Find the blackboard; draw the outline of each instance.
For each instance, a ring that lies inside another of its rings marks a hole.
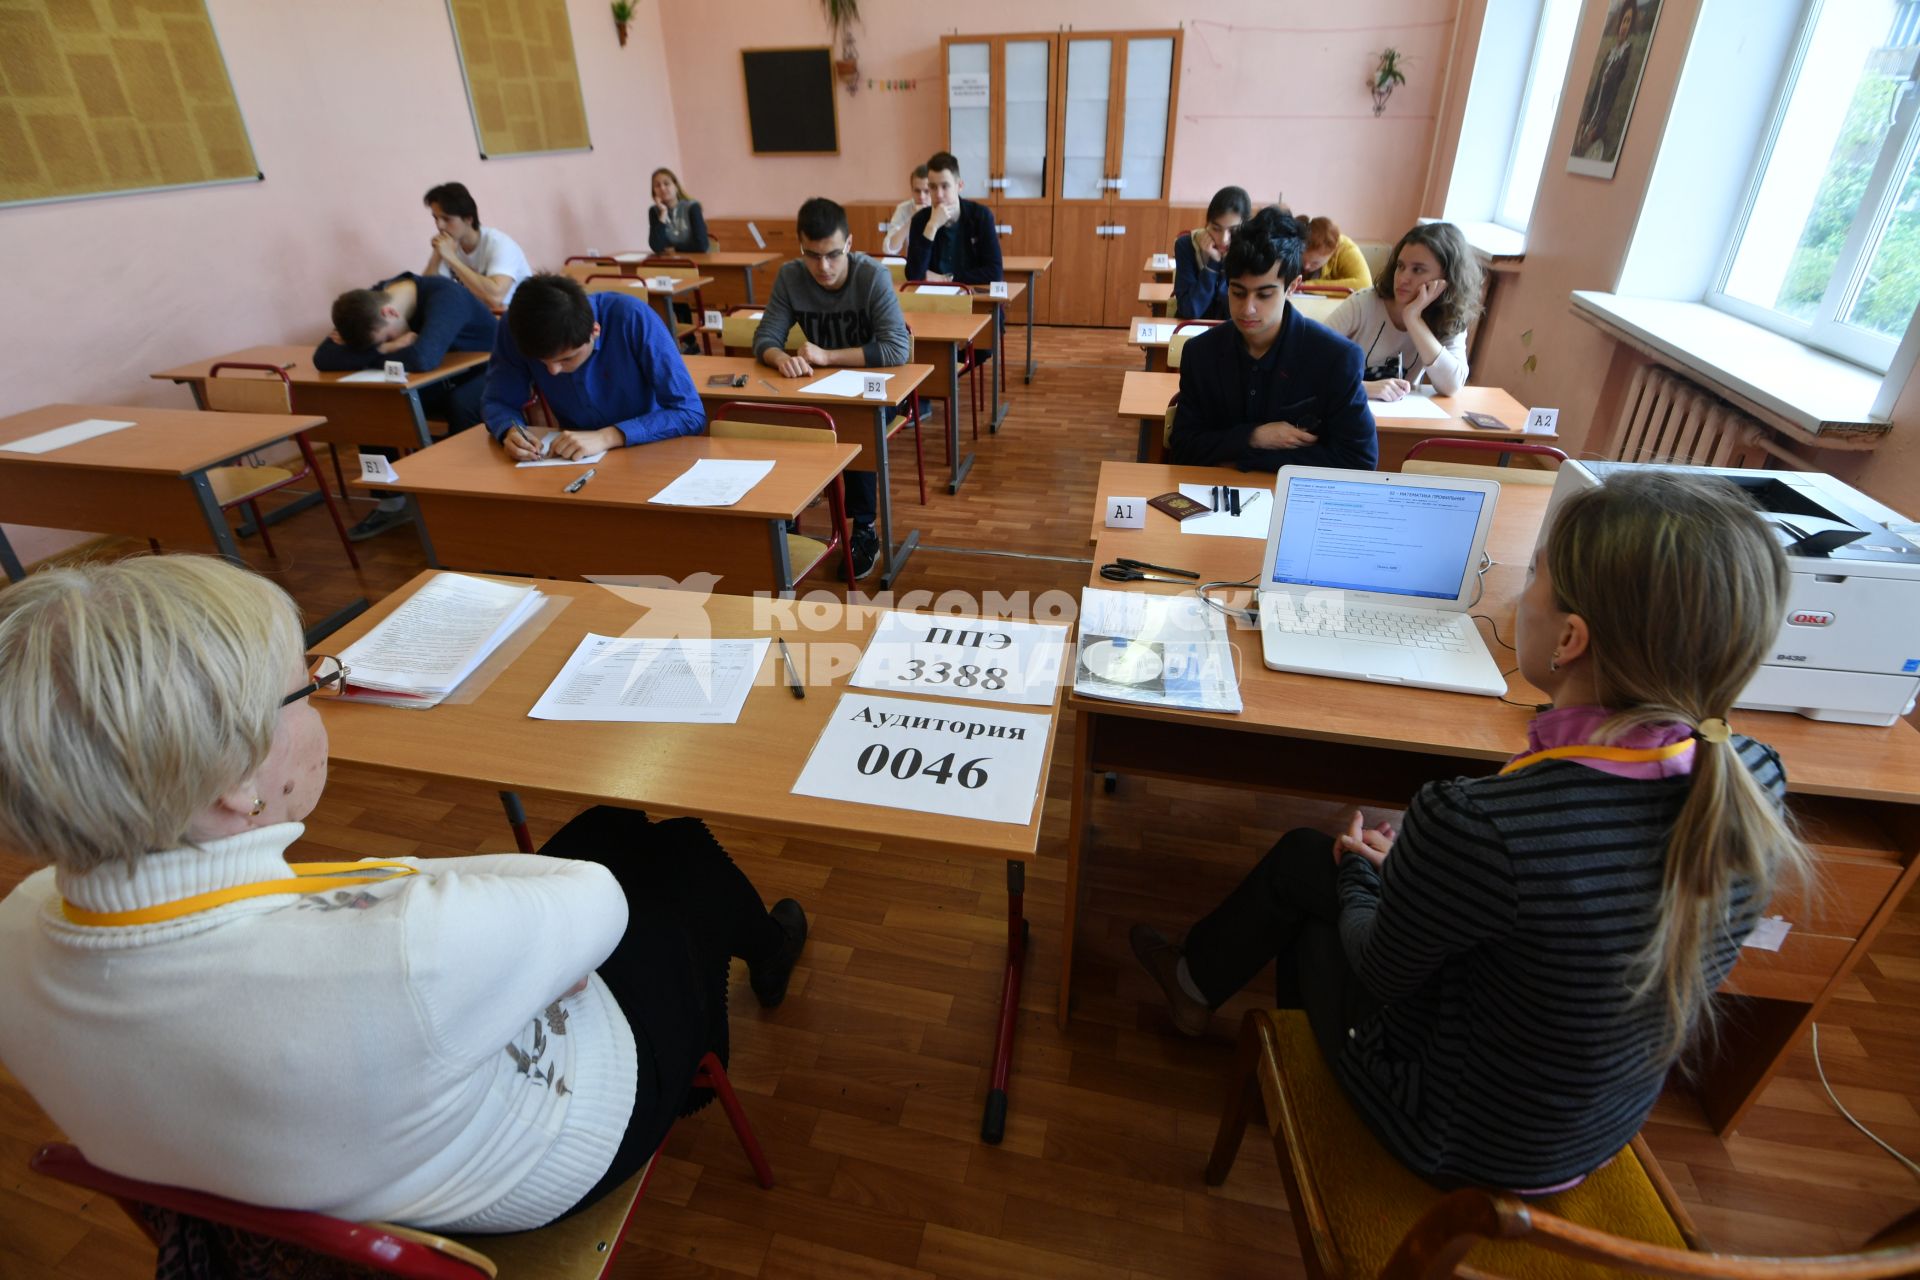
[[[831,49],[815,47],[742,51],[752,152],[756,154],[838,154],[837,122]]]

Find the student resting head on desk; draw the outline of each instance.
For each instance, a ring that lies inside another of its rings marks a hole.
[[[1373,287],[1372,276],[1364,255],[1355,243],[1328,217],[1313,217],[1307,224],[1307,243],[1303,263],[1303,280],[1326,289],[1342,289],[1352,292]]]
[[[818,196],[802,204],[796,221],[801,257],[780,267],[754,339],[755,358],[787,377],[808,377],[817,369],[831,367],[877,368],[907,364],[913,343],[887,268],[872,257],[849,250],[849,224],[843,207]],[[846,471],[846,508],[852,526],[851,551],[856,579],[870,573],[878,557],[879,539],[874,527],[878,491],[873,470]],[[805,340],[796,352],[786,351],[787,335],[798,324]]]
[[[1713,1023],[1712,997],[1776,886],[1805,875],[1810,856],[1781,818],[1786,779],[1775,751],[1729,729],[1727,716],[1776,635],[1788,569],[1769,531],[1736,491],[1711,480],[1655,472],[1620,475],[1566,503],[1533,565],[1516,617],[1518,670],[1552,700],[1529,724],[1527,749],[1495,776],[1427,783],[1413,798],[1398,834],[1386,824],[1367,830],[1359,812],[1336,838],[1306,828],[1287,833],[1224,903],[1190,929],[1180,949],[1146,926],[1134,926],[1132,948],[1162,988],[1180,1031],[1200,1035],[1214,1009],[1275,962],[1281,1007],[1302,1009],[1347,1096],[1386,1148],[1437,1186],[1473,1184],[1528,1193],[1562,1189],[1607,1161],[1639,1131],[1681,1049]]]
[[[985,205],[961,198],[963,183],[957,158],[945,151],[934,154],[927,163],[930,175],[931,206],[913,215],[907,246],[905,274],[908,280],[983,284],[1003,280],[1003,264],[997,227],[992,211]]]
[[[300,876],[288,859],[327,782],[328,732],[311,699],[331,692],[332,659],[307,673],[298,608],[274,583],[211,558],[163,556],[48,570],[0,596],[0,840],[46,863],[0,902],[0,1059],[94,1164],[122,1175],[268,1205],[448,1230],[513,1231],[537,1227],[595,1199],[643,1166],[677,1116],[707,1101],[688,1089],[702,1054],[726,1056],[728,960],[745,957],[761,1004],[779,1004],[806,939],[805,913],[789,899],[767,911],[753,885],[696,818],[651,822],[640,812],[598,806],[567,823],[537,855],[402,858],[335,864],[352,879]]]
[[[386,361],[398,361],[410,374],[436,370],[450,351],[487,351],[493,346],[498,325],[490,309],[457,280],[442,276],[405,273],[364,289],[349,290],[335,299],[332,308],[333,331],[316,348],[312,362],[318,371],[342,372],[384,368]],[[420,388],[420,406],[429,418],[447,421],[450,433],[464,430],[482,419],[484,365]],[[405,497],[389,497],[348,531],[353,540],[365,540],[408,521]],[[386,447],[362,446],[360,451],[396,458],[399,451]]]
[[[1227,313],[1227,295],[1223,264],[1234,232],[1252,214],[1250,199],[1244,188],[1229,185],[1216,192],[1207,208],[1205,225],[1179,237],[1172,248],[1175,271],[1173,284],[1174,314],[1177,318],[1225,320]]]
[[[548,442],[551,455],[568,460],[615,448],[703,431],[706,416],[693,381],[663,321],[646,302],[621,289],[587,294],[579,283],[563,275],[541,273],[527,279],[517,291],[499,332],[486,381],[484,413],[488,431],[516,462],[543,456],[522,410],[537,389],[560,428]]]
[[[1285,464],[1374,469],[1377,457],[1377,434],[1361,383],[1360,353],[1353,344],[1291,308],[1286,296],[1301,273],[1305,229],[1292,217],[1270,208],[1262,210],[1235,233],[1224,261],[1230,319],[1187,340],[1181,358],[1179,399],[1169,441],[1170,461],[1180,465],[1234,465],[1244,470],[1276,471]]]
[[[1351,294],[1326,319],[1327,326],[1359,343],[1364,352],[1368,395],[1389,402],[1407,395],[1422,372],[1440,395],[1455,395],[1467,382],[1466,332],[1480,310],[1482,272],[1477,257],[1461,232],[1450,223],[1429,223],[1414,227],[1395,245],[1374,287]]]
[[[496,227],[482,227],[475,199],[463,184],[449,181],[429,189],[422,200],[432,213],[436,233],[430,245],[430,257],[422,276],[440,275],[456,279],[492,310],[506,307],[519,282],[533,271],[518,243]]]

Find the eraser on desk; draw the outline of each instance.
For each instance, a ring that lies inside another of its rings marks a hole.
[[[1165,513],[1177,521],[1210,512],[1212,508],[1175,491],[1150,499],[1148,505]]]

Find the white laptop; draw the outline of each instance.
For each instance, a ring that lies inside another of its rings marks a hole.
[[[1279,473],[1259,590],[1258,609],[1265,665],[1278,670],[1498,696],[1507,684],[1468,612],[1477,595],[1479,569],[1500,486],[1489,480],[1288,466]]]

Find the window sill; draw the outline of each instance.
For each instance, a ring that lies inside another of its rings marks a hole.
[[[1573,313],[1615,338],[1708,385],[1712,390],[1791,434],[1832,447],[1872,447],[1892,424],[1871,414],[1882,380],[1870,372],[1701,303],[1635,298],[1593,291],[1574,291],[1571,298]]]
[[[1523,263],[1526,251],[1526,235],[1495,223],[1462,221],[1454,224],[1461,232],[1475,252],[1483,267],[1492,270],[1513,270]],[[1431,223],[1441,219],[1421,218],[1421,223]]]

